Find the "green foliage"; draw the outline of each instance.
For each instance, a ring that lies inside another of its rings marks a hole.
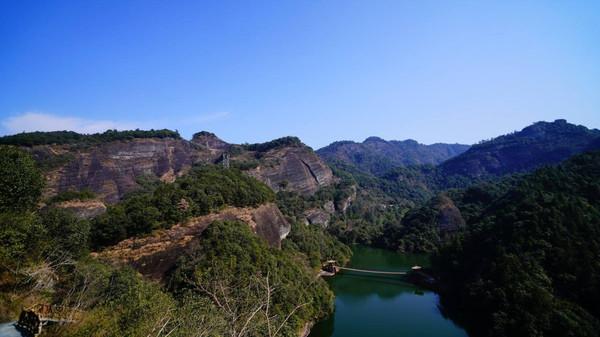
[[[48,255],[55,254],[67,255],[74,258],[78,258],[84,256],[89,250],[90,223],[86,220],[77,219],[71,212],[56,208],[51,208],[46,210],[41,214],[42,222],[44,229],[44,238],[48,243]]]
[[[484,183],[476,184],[466,189],[453,189],[439,194],[420,206],[412,209],[399,221],[388,223],[384,228],[384,232],[378,243],[385,248],[403,252],[430,253],[436,251],[439,247],[452,238],[460,228],[455,228],[462,223],[461,218],[468,224],[476,221],[485,208],[493,201],[503,195],[519,181],[520,176],[510,176],[494,183]],[[452,215],[453,219],[443,219],[442,209],[453,204],[458,210],[457,214]]]
[[[51,199],[47,202],[51,204],[74,200],[85,200],[94,199],[96,196],[94,192],[87,188],[79,191],[70,190],[62,192],[50,198]]]
[[[439,144],[426,145],[420,144],[413,140],[397,141],[387,141],[377,137],[370,137],[362,143],[358,143],[350,141],[345,141],[335,142],[317,151],[319,155],[329,163],[336,162],[343,162],[358,169],[363,172],[379,176],[383,175],[395,168],[400,167],[420,165],[436,165],[451,157],[458,155],[468,149],[469,145],[453,144]]]
[[[44,231],[39,218],[35,213],[29,212],[18,213],[4,212],[0,214],[0,248],[0,270],[7,268],[12,269],[18,266],[26,265],[39,256],[39,243],[44,236]]]
[[[335,260],[344,265],[349,260],[352,253],[349,247],[340,242],[334,237],[325,231],[319,226],[307,226],[303,224],[293,223],[291,232],[283,243],[283,248],[294,250],[304,253],[308,258],[311,267],[316,268],[320,268],[323,262],[329,260]]]
[[[95,303],[89,313],[85,315],[84,320],[60,333],[65,336],[96,336],[100,337],[137,336],[155,335],[160,329],[164,318],[168,318],[171,311],[175,310],[175,301],[167,294],[161,291],[158,285],[143,280],[132,270],[126,268],[111,272],[105,279],[97,282],[92,299]]]
[[[156,130],[141,130],[137,129],[126,131],[108,130],[102,133],[88,134],[80,134],[76,132],[70,131],[34,132],[28,132],[7,136],[0,137],[0,144],[22,146],[30,146],[52,144],[95,144],[119,140],[128,140],[138,138],[170,138],[181,139],[179,132],[166,129]]]
[[[299,138],[291,136],[287,136],[263,143],[249,144],[243,144],[242,148],[248,151],[265,152],[275,148],[284,147],[290,146],[297,147],[303,146],[303,144]]]
[[[600,326],[600,266],[598,259],[600,252],[600,152],[579,155],[557,167],[541,169],[525,177],[507,192],[480,211],[480,215],[473,217],[466,233],[447,245],[435,256],[434,265],[447,288],[443,296],[457,311],[465,313],[467,325],[479,336],[596,336]]]
[[[235,169],[226,169],[213,165],[195,167],[190,173],[177,179],[175,183],[171,184],[156,182],[144,184],[143,190],[130,194],[120,204],[109,206],[106,213],[94,219],[92,225],[93,247],[98,248],[113,244],[128,237],[146,234],[156,229],[167,228],[191,216],[205,215],[218,210],[226,206],[247,207],[254,207],[274,200],[274,194],[270,188],[257,180],[245,175],[240,171]]]
[[[27,200],[23,207],[6,207],[0,210],[0,289],[7,294],[0,301],[28,298],[79,309],[84,311],[76,324],[46,326],[43,333],[48,336],[156,336],[185,337],[195,335],[218,336],[231,335],[234,328],[239,336],[264,336],[268,335],[295,336],[306,322],[318,319],[333,310],[333,295],[324,281],[316,277],[307,260],[307,254],[314,258],[313,267],[317,266],[321,259],[332,257],[344,262],[349,253],[347,248],[321,229],[302,227],[292,236],[294,240],[282,250],[271,248],[243,223],[215,223],[206,230],[199,245],[180,260],[169,283],[171,292],[157,284],[146,280],[128,268],[111,267],[88,257],[90,249],[113,244],[127,237],[148,233],[157,228],[166,228],[191,216],[206,214],[227,206],[248,207],[274,201],[275,195],[267,186],[235,169],[226,170],[215,166],[195,167],[188,175],[168,184],[153,180],[144,180],[140,191],[130,194],[120,203],[109,206],[106,213],[90,221],[77,219],[72,213],[55,207],[34,209],[40,194],[41,185],[18,186],[17,193],[1,196],[8,200]],[[34,176],[40,176],[27,153],[10,148],[2,149],[5,179],[35,182]],[[233,315],[204,290],[217,284],[225,286],[223,294],[241,316]],[[49,201],[56,202],[94,197],[89,191],[63,193]],[[2,315],[13,320],[18,313],[18,304],[2,311]]]
[[[29,210],[35,207],[41,195],[44,184],[44,180],[40,172],[31,156],[25,152],[14,147],[0,146],[0,212],[9,211],[22,211]]]
[[[303,322],[321,317],[333,310],[332,294],[323,280],[314,277],[313,272],[291,251],[273,249],[251,232],[246,224],[234,222],[215,222],[204,231],[200,242],[191,252],[180,259],[171,279],[173,290],[178,293],[189,291],[211,299],[215,303],[225,303],[234,308],[234,314],[223,306],[221,313],[229,323],[228,329],[240,329],[246,318],[252,322],[249,336],[266,336],[270,325],[275,327],[283,323],[281,336],[296,336]],[[265,314],[250,315],[255,308]],[[259,304],[267,302],[269,306],[265,307]],[[287,322],[283,319],[292,314]]]
[[[557,120],[553,122],[538,122],[527,127],[520,131],[498,137],[473,146],[468,151],[441,164],[440,169],[445,176],[480,177],[486,176],[491,177],[520,172],[527,172],[544,165],[555,164],[572,156],[589,150],[600,149],[598,141],[600,134],[600,130],[590,129],[580,125],[569,124],[564,120]]]

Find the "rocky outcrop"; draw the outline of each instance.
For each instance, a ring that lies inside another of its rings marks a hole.
[[[309,148],[305,146],[292,147],[278,147],[257,155],[259,158],[259,165],[252,169],[248,170],[248,174],[262,181],[276,191],[285,190],[295,191],[305,195],[313,194],[322,187],[331,185],[334,180],[333,174],[330,168]]]
[[[442,194],[435,198],[435,202],[434,207],[437,211],[437,222],[438,228],[442,233],[451,232],[455,231],[465,226],[465,221],[459,209],[450,198]]]
[[[98,200],[71,200],[69,201],[61,202],[54,205],[54,207],[66,210],[74,214],[77,218],[82,219],[88,219],[93,218],[106,212],[106,205],[102,201]]]
[[[328,201],[320,208],[313,208],[309,209],[304,212],[305,224],[309,225],[318,225],[326,229],[329,225],[331,217],[336,211],[334,205],[333,201]]]
[[[199,132],[189,141],[177,138],[139,138],[89,144],[38,145],[27,148],[45,169],[47,182],[45,196],[49,197],[64,191],[90,189],[102,200],[109,203],[115,203],[128,193],[139,187],[138,180],[143,175],[170,183],[186,172],[196,163],[219,163],[225,154],[230,155],[232,163],[252,163],[238,166],[248,174],[264,182],[276,191],[284,189],[310,195],[322,187],[330,185],[333,181],[333,175],[330,169],[311,149],[292,136],[285,139],[294,139],[293,143],[277,140],[265,144],[242,145],[228,144],[210,132]]]
[[[191,142],[201,148],[205,150],[209,153],[210,159],[215,160],[221,156],[223,152],[229,151],[232,145],[226,142],[219,138],[213,133],[205,131],[201,131],[193,135]]]
[[[118,201],[123,195],[136,189],[138,185],[136,180],[142,176],[150,176],[169,182],[188,171],[194,162],[202,159],[205,154],[197,149],[191,143],[184,140],[165,138],[161,139],[149,138],[143,138],[123,141],[115,141],[89,146],[64,145],[60,146],[44,145],[33,148],[34,155],[46,154],[69,155],[68,160],[57,168],[51,170],[46,174],[47,182],[46,195],[51,195],[70,190],[90,189],[102,199],[110,203]]]
[[[343,198],[337,203],[336,207],[341,213],[345,214],[347,210],[352,204],[356,199],[357,195],[357,188],[355,184],[350,187],[350,191],[348,195],[344,198]]]
[[[254,208],[227,208],[218,213],[192,218],[183,223],[175,225],[169,229],[155,231],[151,236],[127,239],[94,255],[99,258],[117,264],[129,264],[145,275],[154,279],[162,279],[165,274],[173,266],[177,259],[194,241],[199,239],[203,231],[214,221],[240,221],[248,224],[255,233],[266,240],[272,246],[279,247],[283,238],[289,233],[291,227],[275,204],[267,204]]]

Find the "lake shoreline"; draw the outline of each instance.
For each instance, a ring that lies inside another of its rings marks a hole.
[[[367,274],[349,271],[342,271],[335,276],[325,278],[335,295],[335,310],[330,316],[315,323],[307,337],[355,337],[375,334],[379,337],[390,337],[418,335],[425,337],[467,337],[466,332],[452,321],[442,315],[439,309],[439,295],[428,287],[422,287],[409,282],[403,277],[396,275],[385,275]],[[404,254],[377,248],[361,246],[353,246],[354,254],[348,266],[358,269],[389,271],[409,271],[413,265],[428,267],[428,255]]]

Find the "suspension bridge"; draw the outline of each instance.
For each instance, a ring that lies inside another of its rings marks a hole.
[[[421,270],[421,266],[413,266],[410,271],[386,271],[380,270],[362,269],[354,268],[339,266],[336,260],[329,260],[322,264],[323,275],[328,276],[332,276],[342,270],[368,274],[391,275],[407,275],[412,272],[415,272]]]

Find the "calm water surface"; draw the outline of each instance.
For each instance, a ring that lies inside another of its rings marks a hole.
[[[442,315],[438,307],[438,296],[434,293],[401,281],[398,276],[377,276],[345,271],[328,280],[336,296],[335,305],[335,313],[327,319],[316,324],[313,328],[309,337],[364,337],[368,336],[387,337],[463,337],[468,335],[464,330]],[[407,270],[414,265],[423,265],[427,263],[426,256],[402,255],[389,251],[365,247],[355,247],[353,257],[350,265],[355,268],[386,270],[390,271]]]

